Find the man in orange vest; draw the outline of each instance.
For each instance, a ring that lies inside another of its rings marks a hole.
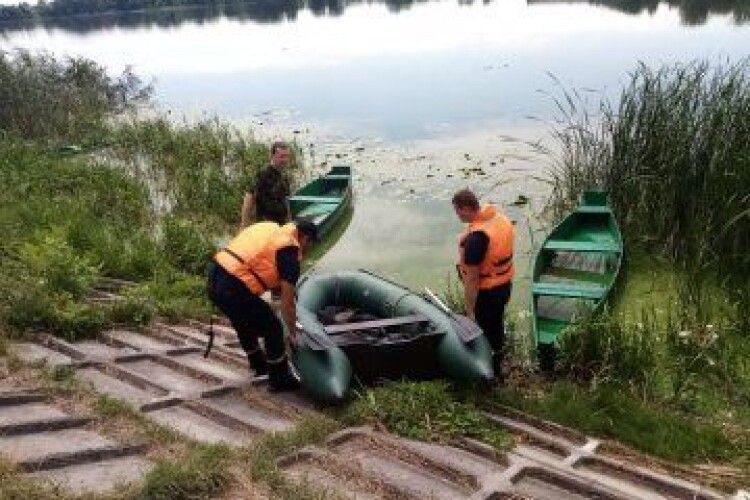
[[[502,380],[502,364],[505,335],[504,330],[504,311],[510,296],[514,271],[512,258],[513,254],[513,223],[493,205],[480,206],[478,199],[472,191],[465,189],[455,193],[452,201],[455,212],[460,220],[468,224],[459,241],[459,276],[464,286],[464,290],[467,316],[479,325],[488,339],[493,349],[493,363],[495,374],[498,380]]]
[[[309,244],[317,238],[316,226],[307,220],[280,226],[277,222],[265,221],[253,224],[244,229],[224,248],[215,254],[208,270],[208,289],[210,299],[230,320],[248,357],[249,363],[256,375],[268,374],[270,391],[292,390],[298,387],[298,382],[291,373],[286,353],[283,326],[269,305],[260,297],[265,291],[281,289],[281,314],[289,336],[289,341],[292,346],[297,344],[295,289],[300,273],[300,261]],[[265,352],[258,342],[258,337],[263,337]]]

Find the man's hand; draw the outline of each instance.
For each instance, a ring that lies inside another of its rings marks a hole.
[[[300,340],[299,336],[295,331],[294,333],[290,333],[288,337],[289,347],[291,348],[295,348],[299,346],[300,344]]]

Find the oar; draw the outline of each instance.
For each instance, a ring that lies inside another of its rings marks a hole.
[[[482,330],[476,323],[465,316],[455,313],[442,302],[437,295],[425,286],[424,290],[428,299],[450,318],[452,325],[456,330],[464,342],[468,342],[483,334]]]

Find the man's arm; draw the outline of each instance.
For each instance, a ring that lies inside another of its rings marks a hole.
[[[475,308],[479,285],[480,275],[479,266],[466,266],[466,272],[463,280],[464,286],[464,292],[466,308],[466,313],[469,318],[473,320],[475,319]]]
[[[280,309],[281,315],[289,333],[290,344],[295,345],[297,341],[296,328],[296,306],[295,293],[296,289],[295,285],[299,279],[300,271],[300,266],[297,247],[290,246],[279,249],[276,254],[276,263],[278,272],[281,279],[281,300]]]
[[[295,286],[283,280],[281,283],[281,307],[280,307],[282,318],[286,324],[290,342],[293,346],[297,344],[297,340],[296,321],[297,317],[296,312]]]
[[[241,222],[240,229],[247,227],[253,221],[255,217],[255,202],[253,194],[249,193],[246,193],[244,198],[242,207],[241,212]]]

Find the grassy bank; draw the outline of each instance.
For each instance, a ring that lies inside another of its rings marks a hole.
[[[583,189],[602,188],[609,191],[625,241],[626,260],[620,286],[605,312],[596,318],[587,318],[566,330],[559,340],[558,381],[545,381],[530,374],[492,396],[490,405],[502,404],[568,425],[590,434],[613,439],[663,459],[687,463],[724,462],[735,468],[730,481],[715,480],[724,488],[739,487],[750,478],[750,328],[750,289],[747,277],[750,273],[750,163],[750,81],[747,63],[719,67],[699,63],[655,69],[640,65],[616,102],[603,102],[596,114],[585,110],[572,92],[559,104],[564,113],[557,136],[561,150],[550,173],[555,185],[549,205],[550,223],[560,218],[575,204]],[[531,332],[516,331],[518,337]]]
[[[0,112],[0,181],[6,187],[0,195],[0,224],[3,229],[0,274],[0,324],[4,333],[13,334],[42,329],[71,339],[92,336],[113,323],[144,324],[156,315],[174,319],[206,316],[211,312],[205,298],[203,269],[219,238],[236,231],[242,196],[253,183],[257,173],[268,161],[268,145],[247,140],[237,131],[217,121],[177,125],[162,119],[137,120],[134,110],[148,100],[150,89],[130,73],[111,78],[98,64],[80,59],[56,60],[48,56],[21,52],[0,54],[0,94],[5,105]],[[86,300],[101,276],[138,281],[138,285],[125,293],[127,299],[107,305]],[[81,145],[83,153],[60,148],[69,144]]]
[[[428,441],[447,442],[459,438],[473,438],[489,444],[500,450],[506,449],[512,442],[505,432],[489,422],[471,399],[463,397],[461,389],[454,388],[445,381],[415,382],[394,382],[372,389],[364,389],[347,405],[337,412],[337,417],[346,424],[383,426],[390,431],[401,436]]]

